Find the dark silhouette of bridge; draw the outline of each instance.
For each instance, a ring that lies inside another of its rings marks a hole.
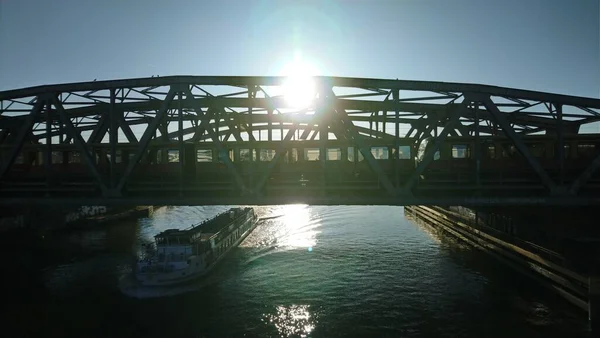
[[[298,202],[320,204],[461,205],[600,205],[600,175],[600,134],[584,134],[581,127],[600,120],[600,100],[523,90],[471,84],[353,78],[314,77],[315,95],[306,108],[292,107],[283,95],[284,77],[237,77],[169,76],[41,86],[0,92],[0,204],[206,204],[277,204]]]

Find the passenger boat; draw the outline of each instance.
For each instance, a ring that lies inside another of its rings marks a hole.
[[[143,286],[163,286],[181,283],[197,278],[206,274],[215,266],[256,227],[257,221],[253,208],[233,208],[210,219],[184,230],[174,229],[166,230],[155,236],[155,246],[151,250],[147,250],[144,256],[136,262],[134,273],[135,280]]]

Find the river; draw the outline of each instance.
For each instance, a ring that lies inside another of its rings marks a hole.
[[[587,315],[491,258],[405,217],[401,207],[343,206],[331,207],[291,205],[256,208],[259,217],[278,215],[283,217],[263,221],[245,240],[209,277],[184,289],[176,289],[170,297],[137,299],[126,296],[119,290],[119,278],[130,271],[136,252],[158,232],[173,227],[188,227],[229,207],[162,207],[150,217],[105,227],[62,234],[17,238],[2,237],[5,257],[9,260],[4,275],[5,332],[13,332],[9,336],[148,337],[510,337],[587,337]]]

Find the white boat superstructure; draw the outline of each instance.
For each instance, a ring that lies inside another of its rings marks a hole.
[[[228,211],[192,227],[184,230],[172,229],[166,230],[155,236],[155,248],[147,251],[145,256],[138,260],[135,269],[135,278],[140,285],[150,286],[171,285],[187,281],[204,275],[210,271],[231,249],[239,244],[255,227],[257,223],[257,218],[252,208],[233,208]]]

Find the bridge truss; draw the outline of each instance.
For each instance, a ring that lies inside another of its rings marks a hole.
[[[569,140],[586,139],[586,145],[596,146],[597,136],[583,135],[584,126],[600,120],[600,100],[594,99],[474,84],[352,78],[314,77],[315,97],[307,108],[293,108],[283,96],[286,79],[278,77],[235,77],[171,76],[42,86],[0,92],[0,203],[195,204],[270,204],[296,202],[327,204],[435,204],[439,205],[540,204],[600,205],[595,177],[600,164],[599,147],[574,174],[569,169]],[[503,137],[517,152],[533,178],[527,182],[486,180],[481,170],[482,155],[486,150],[483,140]],[[453,179],[428,180],[430,169],[439,151],[452,139],[469,140],[471,161],[464,170],[447,168]],[[524,140],[538,133],[553,142],[553,160],[540,159]],[[210,149],[215,155],[216,168],[198,164],[197,148]],[[291,152],[318,148],[319,159],[311,164]],[[426,138],[432,141],[419,160],[415,161],[419,142]],[[172,175],[143,175],[163,169],[159,162],[172,166]],[[373,147],[387,148],[385,157],[376,158]],[[68,169],[77,167],[85,171],[75,178]],[[398,149],[410,146],[408,161]],[[170,163],[168,150],[176,150],[177,158]],[[242,158],[241,151],[249,151],[249,158]],[[265,162],[260,149],[268,149]]]

